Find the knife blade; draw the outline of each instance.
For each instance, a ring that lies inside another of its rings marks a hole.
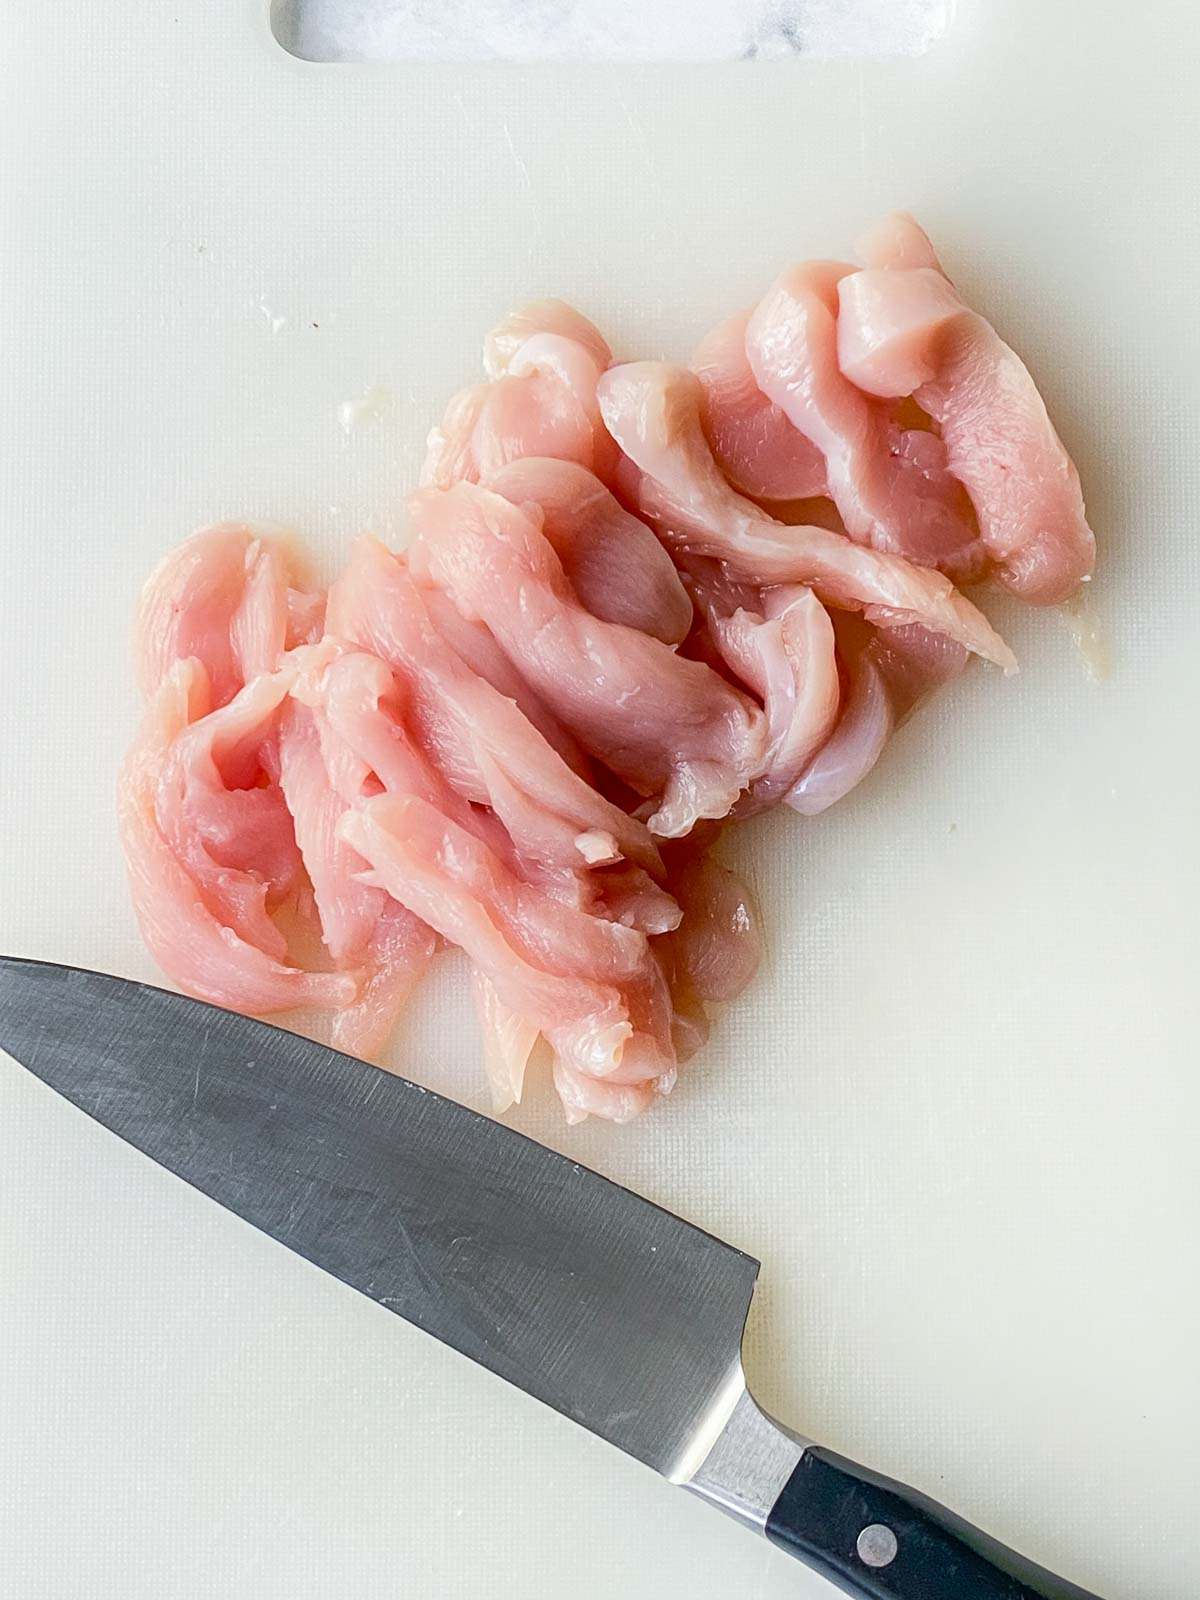
[[[740,1344],[760,1265],[753,1258],[622,1187],[509,1129],[417,1085],[289,1032],[152,987],[81,969],[0,957],[0,1047],[91,1118],[276,1241],[794,1553],[847,1592],[871,1600],[1094,1600],[914,1492],[803,1440],[766,1415],[749,1395]]]

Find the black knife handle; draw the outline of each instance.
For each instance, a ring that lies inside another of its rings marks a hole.
[[[823,1448],[810,1445],[804,1453],[769,1514],[766,1526],[767,1537],[859,1600],[1098,1600],[1094,1595],[1031,1562],[920,1493],[863,1468]]]

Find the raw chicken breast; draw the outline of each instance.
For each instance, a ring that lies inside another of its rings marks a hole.
[[[883,675],[869,653],[862,651],[851,661],[849,684],[833,734],[801,774],[785,798],[788,805],[802,815],[815,817],[851,792],[875,767],[896,725],[896,717]]]
[[[513,702],[529,722],[572,770],[586,778],[591,778],[587,754],[579,743],[552,713],[516,669],[485,624],[466,618],[448,597],[437,590],[426,589],[420,597],[430,624],[446,645],[470,670],[505,698]]]
[[[414,797],[383,795],[366,801],[341,821],[342,837],[372,864],[374,880],[444,937],[465,949],[505,1006],[538,1027],[561,1058],[578,1073],[618,1083],[644,1083],[675,1069],[670,1036],[671,1005],[664,981],[644,936],[620,925],[580,913],[514,876],[487,846]]]
[[[747,354],[746,335],[751,313],[747,311],[727,320],[709,333],[692,354],[691,367],[702,385],[701,420],[705,435],[722,472],[736,490],[754,500],[794,501],[826,494],[825,462],[819,450],[759,388]]]
[[[736,873],[701,852],[671,877],[671,885],[683,909],[683,921],[671,940],[674,963],[681,976],[685,976],[691,992],[703,1003],[729,1002],[741,995],[758,971],[762,951],[759,918],[747,885]]]
[[[751,316],[745,333],[748,361],[758,386],[823,456],[829,489],[848,534],[855,540],[923,564],[939,567],[960,580],[980,575],[984,559],[970,511],[946,469],[943,446],[929,433],[912,442],[908,431],[891,425],[884,409],[864,396],[838,367],[838,284],[853,268],[838,262],[813,262],[785,271]]]
[[[944,274],[944,270],[928,237],[911,216],[901,211],[889,215],[862,234],[856,242],[856,253],[867,268],[885,267],[906,269],[927,267]]]
[[[526,1072],[531,1054],[540,1034],[539,1026],[504,1004],[490,979],[476,968],[472,975],[472,986],[482,1038],[484,1069],[491,1088],[494,1109],[499,1115],[521,1100]]]
[[[561,1102],[568,1125],[577,1125],[592,1115],[619,1124],[624,1124],[643,1114],[659,1099],[669,1093],[676,1080],[674,1071],[646,1083],[625,1084],[581,1073],[559,1055],[553,1064],[553,1081]]]
[[[592,425],[572,392],[552,375],[548,380],[535,373],[520,378],[508,376],[494,384],[481,385],[452,397],[441,425],[430,433],[421,483],[446,488],[459,481],[480,482],[511,461],[533,454],[575,461],[591,469],[596,466],[596,441]]]
[[[351,804],[367,790],[373,772],[336,725],[356,714],[383,719],[378,703],[391,677],[373,657],[341,658],[317,676],[323,683],[319,696],[311,684],[304,689],[309,705],[294,700],[285,713],[280,738],[280,783],[294,822],[296,836],[314,894],[324,942],[338,969],[359,974],[357,999],[334,1017],[333,1042],[337,1048],[368,1058],[385,1045],[403,1005],[436,951],[437,940],[426,926],[381,891],[361,881],[366,864],[339,838],[338,825]],[[353,681],[357,660],[365,664],[367,683]],[[337,709],[330,715],[330,700]]]
[[[693,578],[693,588],[716,651],[735,679],[753,691],[767,713],[768,741],[762,768],[753,779],[735,814],[742,818],[778,803],[793,787],[813,757],[827,742],[837,721],[841,694],[833,627],[828,613],[810,589],[802,585],[784,585],[759,591],[733,583],[711,565]]]
[[[650,935],[657,935],[673,931],[679,924],[682,913],[673,895],[642,868],[598,858],[587,881],[591,902],[579,901],[590,912]]]
[[[334,1013],[331,1031],[332,1046],[358,1058],[373,1060],[387,1044],[400,1014],[441,945],[436,935],[418,918],[394,900],[387,899],[363,954],[360,969],[362,973],[358,995],[353,1003]]]
[[[300,1007],[335,1007],[353,1002],[356,984],[348,975],[302,971],[282,960],[278,937],[267,936],[268,949],[239,933],[231,922],[239,919],[247,930],[260,929],[245,869],[228,868],[224,877],[217,859],[210,857],[202,890],[160,824],[158,813],[162,776],[177,740],[209,714],[212,700],[204,667],[193,657],[170,665],[146,712],[143,728],[122,768],[118,794],[118,814],[133,903],[145,944],[164,973],[185,992],[213,1003],[259,1015]],[[199,843],[186,853],[194,860],[203,854]]]
[[[968,663],[969,654],[962,646],[916,625],[907,628],[872,631],[866,648],[883,675],[898,721],[903,722],[929,693],[948,684],[961,675]],[[844,639],[861,626],[855,618],[847,618],[840,634]]]
[[[687,1061],[707,1042],[710,1030],[708,1006],[735,998],[747,986],[757,969],[762,951],[757,912],[746,884],[734,873],[713,861],[708,853],[718,838],[719,826],[705,823],[690,839],[670,846],[668,868],[670,886],[684,912],[678,930],[653,942],[654,953],[666,977],[674,1009],[672,1036],[679,1063]]]
[[[901,724],[925,696],[960,675],[970,658],[963,647],[918,626],[885,630],[872,628],[849,614],[841,614],[836,625],[838,648],[849,684],[833,734],[808,765],[786,797],[786,803],[803,815],[817,815],[845,796],[873,769],[894,729]]]
[[[594,860],[598,838],[612,860],[622,857],[654,873],[662,871],[658,852],[645,826],[600,795],[563,760],[513,703],[472,671],[451,651],[431,624],[419,592],[402,562],[375,541],[363,540],[355,548],[349,566],[328,594],[328,627],[333,634],[372,652],[390,665],[406,686],[414,729],[424,749],[456,791],[473,804],[493,806],[522,858],[562,872]]]
[[[611,368],[600,383],[600,401],[607,425],[638,472],[624,480],[639,509],[682,556],[699,555],[726,562],[734,573],[762,586],[783,583],[807,583],[827,606],[861,611],[885,627],[918,622],[1013,672],[1016,658],[980,613],[940,573],[913,566],[899,557],[857,545],[823,528],[780,525],[727,486],[710,453],[699,422],[699,383],[691,373],[649,361]]]
[[[486,487],[518,506],[533,503],[541,512],[541,530],[561,562],[565,574],[582,605],[598,619],[635,628],[673,645],[685,639],[693,622],[692,604],[668,553],[645,523],[625,510],[598,478],[575,464],[543,458],[528,458],[513,463],[486,481]]]
[[[417,539],[409,555],[414,575],[438,583],[468,617],[482,619],[538,694],[592,754],[639,793],[660,800],[649,822],[652,833],[671,838],[687,833],[700,818],[723,818],[764,759],[765,733],[762,717],[751,704],[703,664],[678,656],[660,641],[632,629],[598,620],[580,606],[564,576],[562,566],[534,518],[498,496],[465,483],[449,491],[423,491],[410,504]]]
[[[572,341],[586,352],[601,371],[612,363],[612,351],[599,330],[580,312],[562,300],[551,298],[523,306],[512,312],[486,336],[483,348],[483,365],[487,376],[494,380],[508,374],[517,353],[526,342],[535,335],[548,334]]]
[[[281,792],[266,780],[265,766],[275,764],[265,748],[277,738],[278,717],[300,665],[294,656],[283,670],[256,676],[228,702],[180,729],[163,756],[154,803],[155,818],[162,837],[211,913],[237,936],[280,960],[286,955],[286,939],[268,916],[268,900],[277,905],[295,882],[300,864],[288,810]]]
[[[695,373],[651,362],[617,366],[601,333],[567,303],[547,299],[512,313],[484,341],[485,382],[456,395],[432,435],[406,555],[362,540],[325,601],[286,542],[228,522],[196,535],[159,566],[142,595],[136,651],[147,716],[120,774],[119,816],[134,906],[147,946],[170,980],[199,997],[259,1015],[297,1007],[327,1011],[334,1045],[365,1057],[382,1051],[406,1000],[444,942],[468,955],[486,1077],[498,1112],[520,1101],[531,1064],[548,1055],[566,1118],[625,1121],[662,1100],[709,1035],[714,1010],[745,990],[761,958],[760,924],[748,885],[712,857],[724,825],[781,803],[810,818],[841,799],[874,768],[895,728],[975,654],[1015,671],[1013,653],[953,584],[995,575],[1023,599],[1060,600],[1091,572],[1093,548],[1076,476],[1025,368],[952,288],[922,230],[898,213],[863,242],[864,269],[818,261],[785,272],[757,307],[718,326],[695,351]]]
[[[303,571],[294,552],[278,539],[271,539],[240,524],[222,523],[193,535],[163,560],[146,584],[141,597],[136,632],[137,675],[143,695],[150,698],[175,662],[195,658],[203,665],[214,705],[224,705],[255,673],[274,670],[284,649],[319,631],[320,601],[307,593]]]
[[[597,408],[596,385],[610,354],[589,323],[557,302],[543,302],[501,325],[487,345],[485,359],[499,374],[493,381],[462,392],[451,401],[441,425],[430,433],[421,483],[446,488],[459,481],[476,482],[488,479],[510,462],[535,455],[575,462],[607,480],[615,468],[616,455]]]
[[[1087,523],[1078,474],[1051,423],[1041,397],[1026,367],[983,318],[968,308],[936,265],[902,265],[921,256],[915,223],[894,220],[894,264],[852,273],[839,284],[838,354],[843,372],[861,389],[878,396],[912,395],[939,427],[949,472],[964,485],[977,514],[981,537],[1002,584],[1029,603],[1050,604],[1070,599],[1094,570],[1095,539]]]

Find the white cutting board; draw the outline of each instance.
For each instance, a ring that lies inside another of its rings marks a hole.
[[[555,291],[579,302],[627,353],[677,355],[797,254],[844,252],[861,223],[900,203],[925,220],[956,277],[1030,360],[1082,470],[1102,552],[1091,605],[1115,663],[1108,682],[1090,683],[1058,617],[995,607],[1026,667],[1013,683],[979,669],[902,734],[869,784],[826,819],[770,818],[737,851],[759,885],[771,938],[765,970],[662,1112],[628,1129],[566,1129],[545,1091],[520,1112],[519,1125],[741,1244],[765,1264],[747,1355],[761,1397],[796,1426],[926,1487],[1112,1600],[1191,1600],[1200,1559],[1197,993],[1198,387],[1198,31],[1190,0],[963,0],[949,39],[919,62],[640,71],[326,68],[292,61],[271,40],[264,0],[67,0],[8,10],[0,92],[0,653],[5,822],[0,834],[0,946],[152,979],[127,906],[111,816],[114,768],[135,721],[126,632],[139,577],[194,524],[228,514],[297,525],[330,564],[362,526],[396,536],[424,434],[446,395],[472,373],[479,336],[515,298]],[[329,1597],[783,1597],[824,1592],[776,1553],[218,1212],[0,1060],[0,1593],[15,1600],[325,1600]],[[411,1074],[479,1105],[484,1098],[459,971],[448,961],[415,1006],[396,1053]],[[385,412],[344,433],[338,408],[380,384]]]

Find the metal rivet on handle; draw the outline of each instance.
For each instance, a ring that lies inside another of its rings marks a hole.
[[[885,1525],[876,1523],[864,1527],[858,1537],[856,1547],[859,1558],[866,1565],[873,1568],[882,1568],[888,1566],[894,1559],[898,1552],[898,1541],[893,1531]]]

